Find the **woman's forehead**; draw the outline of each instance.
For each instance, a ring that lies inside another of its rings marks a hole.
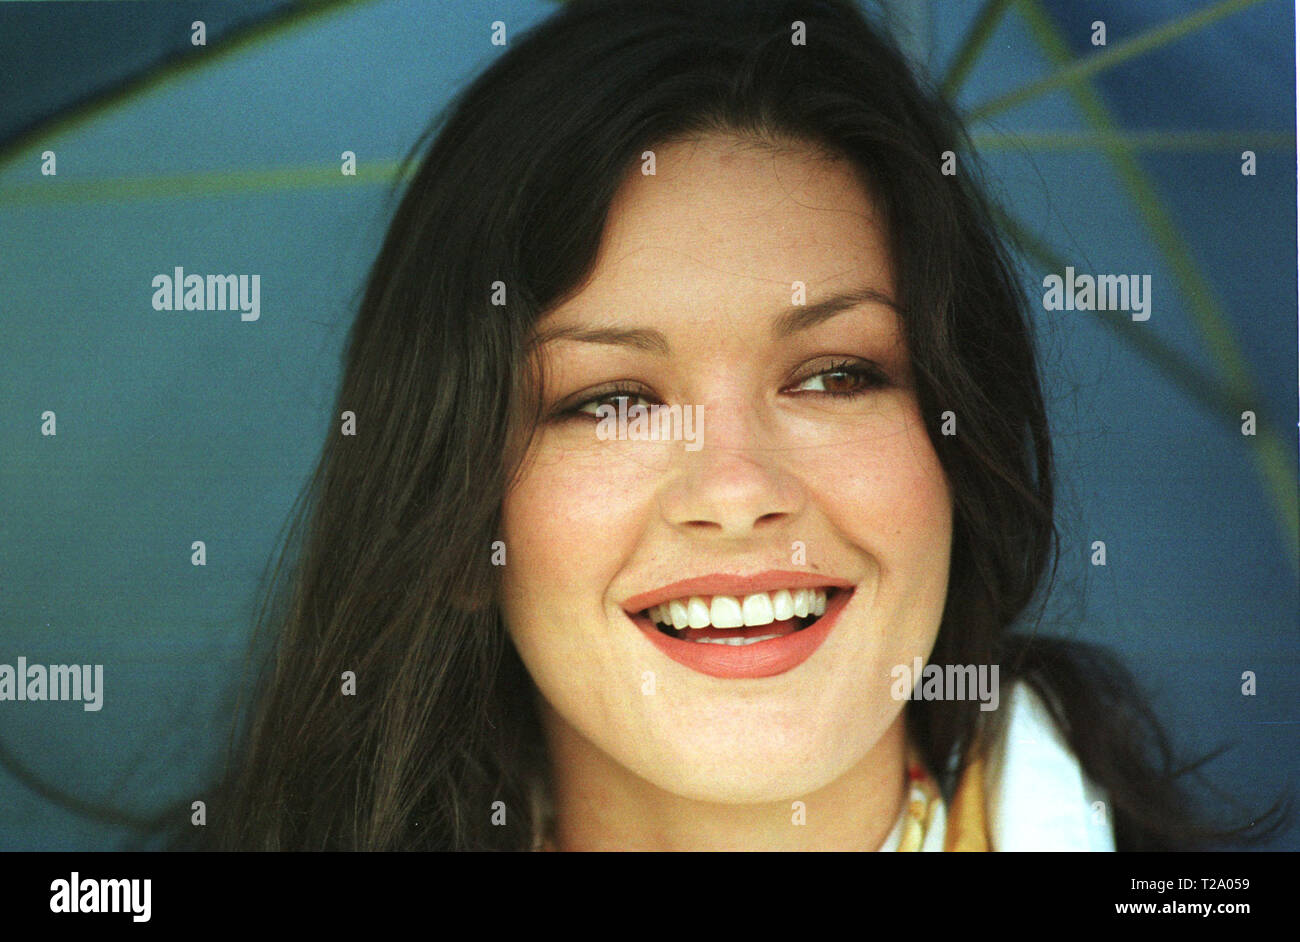
[[[725,139],[673,144],[655,152],[654,174],[635,171],[626,178],[612,204],[592,268],[580,288],[547,313],[538,326],[544,329],[594,321],[613,327],[626,319],[620,312],[637,312],[643,317],[677,311],[704,312],[743,309],[758,316],[864,289],[888,305],[894,298],[893,266],[882,218],[852,165],[813,153],[738,148]]]

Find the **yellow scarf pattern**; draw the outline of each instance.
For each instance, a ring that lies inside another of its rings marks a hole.
[[[984,796],[984,757],[978,754],[971,757],[958,782],[952,801],[946,809],[946,824],[943,851],[990,851]],[[909,747],[907,771],[910,788],[898,852],[914,852],[920,850],[933,823],[936,810],[941,800],[938,787],[914,747]]]

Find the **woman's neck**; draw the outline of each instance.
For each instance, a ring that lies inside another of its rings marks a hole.
[[[544,721],[551,755],[554,828],[547,845],[556,850],[698,851],[715,850],[746,851],[877,851],[893,828],[904,801],[906,749],[904,717],[900,715],[866,756],[843,775],[814,792],[768,803],[736,804],[692,800],[661,789],[616,763],[543,706]]]

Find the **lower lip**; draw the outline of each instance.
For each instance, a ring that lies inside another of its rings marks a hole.
[[[701,673],[714,677],[730,679],[770,677],[788,672],[809,658],[829,635],[838,620],[840,613],[854,594],[852,589],[840,589],[828,603],[825,613],[807,628],[779,638],[738,646],[685,641],[673,638],[658,630],[649,618],[641,614],[630,617],[655,646],[673,660]]]

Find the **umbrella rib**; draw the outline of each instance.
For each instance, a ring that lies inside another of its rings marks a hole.
[[[1217,4],[1181,18],[1169,21],[1097,53],[1069,61],[1053,73],[977,106],[966,115],[969,122],[982,121],[1056,89],[1072,85],[1093,75],[1174,41],[1223,18],[1258,4],[1262,0],[1223,0]]]
[[[961,45],[955,54],[941,83],[942,92],[951,98],[960,90],[984,47],[991,38],[1003,14],[1010,4],[1011,0],[987,0],[976,16]]]
[[[1085,150],[1121,145],[1127,150],[1144,152],[1165,151],[1187,152],[1233,150],[1239,148],[1257,150],[1279,149],[1294,150],[1296,145],[1296,133],[1283,131],[1245,130],[1217,132],[1144,130],[1107,133],[1093,130],[1017,130],[1013,132],[985,131],[974,133],[971,138],[977,152],[1005,149],[1067,151]]]
[[[1121,340],[1137,349],[1147,360],[1211,413],[1235,431],[1238,423],[1230,413],[1246,409],[1257,409],[1257,404],[1225,386],[1220,379],[1199,366],[1149,331],[1134,331],[1130,329],[1130,320],[1122,311],[1096,310],[1092,312],[1104,326],[1118,334]],[[1010,237],[1023,254],[1051,270],[1063,270],[1069,263],[1029,228],[1000,207],[997,211],[999,225]],[[1271,416],[1260,413],[1259,425],[1277,425]]]
[[[245,27],[228,33],[216,44],[165,56],[161,61],[110,86],[97,90],[61,109],[38,119],[0,143],[0,166],[18,160],[26,153],[54,136],[74,129],[108,113],[141,95],[161,87],[199,68],[215,64],[241,50],[245,50],[342,8],[356,6],[374,0],[301,0],[292,6],[283,8]]]
[[[1231,402],[1261,402],[1250,369],[1233,335],[1232,328],[1207,279],[1201,273],[1190,250],[1152,184],[1115,129],[1113,119],[1086,77],[1072,76],[1068,80],[1070,95],[1101,139],[1116,172],[1144,220],[1177,285],[1231,395]],[[1300,569],[1300,502],[1294,474],[1290,471],[1290,451],[1285,438],[1269,423],[1261,423],[1256,436],[1250,439],[1252,456],[1265,489],[1273,503],[1293,567]],[[1069,57],[1068,48],[1039,0],[1018,0],[1018,8],[1045,54],[1059,62]],[[1129,330],[1121,335],[1133,340],[1136,332]]]

